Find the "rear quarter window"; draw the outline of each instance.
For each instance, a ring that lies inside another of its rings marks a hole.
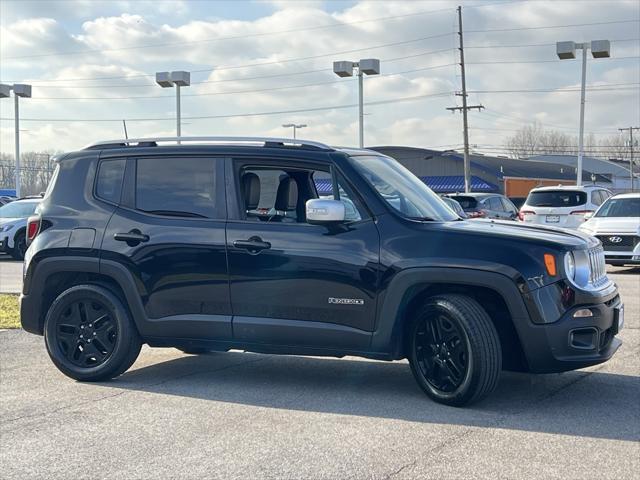
[[[103,161],[100,164],[96,184],[96,196],[111,203],[118,204],[120,200],[121,193],[126,160],[122,159]]]
[[[530,192],[526,202],[528,206],[537,207],[573,207],[586,204],[587,202],[587,194],[583,191],[557,190],[548,190],[546,191]]]

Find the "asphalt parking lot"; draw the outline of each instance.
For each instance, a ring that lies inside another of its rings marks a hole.
[[[540,376],[504,373],[497,391],[486,401],[466,409],[443,407],[428,400],[416,386],[406,362],[385,363],[353,358],[329,359],[263,355],[234,352],[191,357],[173,349],[144,349],[133,368],[113,382],[84,384],[71,381],[56,370],[47,357],[42,338],[17,330],[0,332],[0,456],[2,479],[49,478],[288,478],[377,478],[382,479],[423,478],[501,478],[616,479],[637,478],[640,464],[640,269],[610,268],[612,278],[619,284],[626,307],[626,326],[621,334],[624,344],[610,363],[574,372]],[[0,260],[0,279],[7,262]]]

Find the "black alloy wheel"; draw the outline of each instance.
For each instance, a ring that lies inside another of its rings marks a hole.
[[[117,377],[129,368],[135,361],[140,351],[142,342],[128,309],[120,296],[108,287],[90,284],[72,286],[61,293],[49,307],[44,324],[44,333],[47,350],[52,361],[61,372],[70,377],[82,381],[101,381]]]
[[[497,385],[502,366],[502,356],[500,340],[494,325],[486,312],[478,302],[468,296],[456,293],[439,295],[427,299],[423,305],[416,310],[406,332],[405,349],[413,374],[418,384],[429,397],[437,402],[452,406],[463,406],[480,400],[493,391]]]
[[[65,310],[59,315],[56,321],[56,343],[69,362],[79,367],[92,367],[100,365],[106,361],[113,352],[118,334],[118,328],[112,314],[102,302],[95,300],[81,300],[69,304]]]
[[[462,384],[468,369],[469,354],[464,335],[454,321],[446,314],[440,314],[425,318],[420,322],[415,339],[418,364],[424,377],[434,388],[443,392],[451,392],[457,389]]]

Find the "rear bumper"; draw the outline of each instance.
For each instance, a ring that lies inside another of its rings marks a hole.
[[[618,332],[618,313],[622,303],[616,288],[601,297],[591,294],[588,299],[584,297],[561,315],[557,321],[547,324],[535,324],[531,323],[524,328],[520,328],[520,335],[530,371],[536,373],[553,373],[578,369],[606,362],[613,356],[622,343],[616,336]],[[590,309],[594,316],[581,318],[573,318],[576,311],[586,308]]]

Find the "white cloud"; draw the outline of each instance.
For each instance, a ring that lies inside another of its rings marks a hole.
[[[228,14],[202,15],[202,5],[184,2],[48,2],[39,10],[27,2],[19,18],[12,12],[4,17],[0,33],[2,80],[30,80],[34,86],[34,99],[21,101],[22,118],[109,119],[113,122],[24,122],[23,149],[75,149],[90,141],[122,135],[121,118],[127,118],[130,135],[172,134],[174,126],[174,90],[156,87],[153,76],[156,71],[184,69],[192,71],[192,86],[183,89],[184,134],[286,135],[281,123],[300,122],[310,125],[300,133],[305,137],[340,145],[357,144],[357,108],[250,117],[194,119],[190,117],[307,109],[357,103],[356,78],[341,80],[331,72],[332,60],[381,57],[383,75],[456,63],[455,9],[451,2],[359,2],[342,10],[323,2],[272,2],[275,10],[253,20],[235,10],[252,4],[229,3]],[[637,23],[482,33],[475,30],[589,23],[638,17],[638,6],[635,2],[592,3],[589,9],[568,1],[538,1],[464,9],[468,90],[502,91],[575,86],[579,80],[579,62],[555,61],[555,41],[567,38],[638,38]],[[460,99],[451,93],[460,89],[459,69],[454,66],[365,79],[365,101],[376,101],[449,92],[451,96],[424,98],[409,102],[366,106],[366,143],[432,146],[462,143],[461,116],[444,110]],[[485,104],[486,113],[471,113],[471,142],[501,145],[507,132],[535,119],[570,130],[577,125],[578,93],[482,93],[470,95],[470,102]],[[587,131],[610,130],[638,122],[637,91],[587,92]],[[589,84],[631,83],[640,81],[638,60],[589,61]],[[13,150],[12,121],[3,119],[0,123],[0,147],[3,152]],[[639,56],[638,41],[612,43],[613,56]],[[6,57],[90,50],[89,54],[34,57],[12,60]],[[544,63],[486,64],[482,62],[525,60]],[[7,101],[1,101],[2,117],[12,117]],[[390,47],[350,52],[355,49],[393,43]],[[412,42],[406,41],[446,33],[451,35]],[[68,96],[79,97],[83,100],[43,100]],[[339,22],[349,23],[336,28],[316,28]],[[382,17],[399,17],[377,22],[362,21]],[[157,44],[166,45],[158,48],[130,48]],[[319,83],[324,84],[297,88],[282,87]],[[446,8],[448,12],[421,13]],[[534,44],[540,47],[504,47]],[[162,97],[140,99],[119,97]],[[161,118],[165,121],[136,119]]]

